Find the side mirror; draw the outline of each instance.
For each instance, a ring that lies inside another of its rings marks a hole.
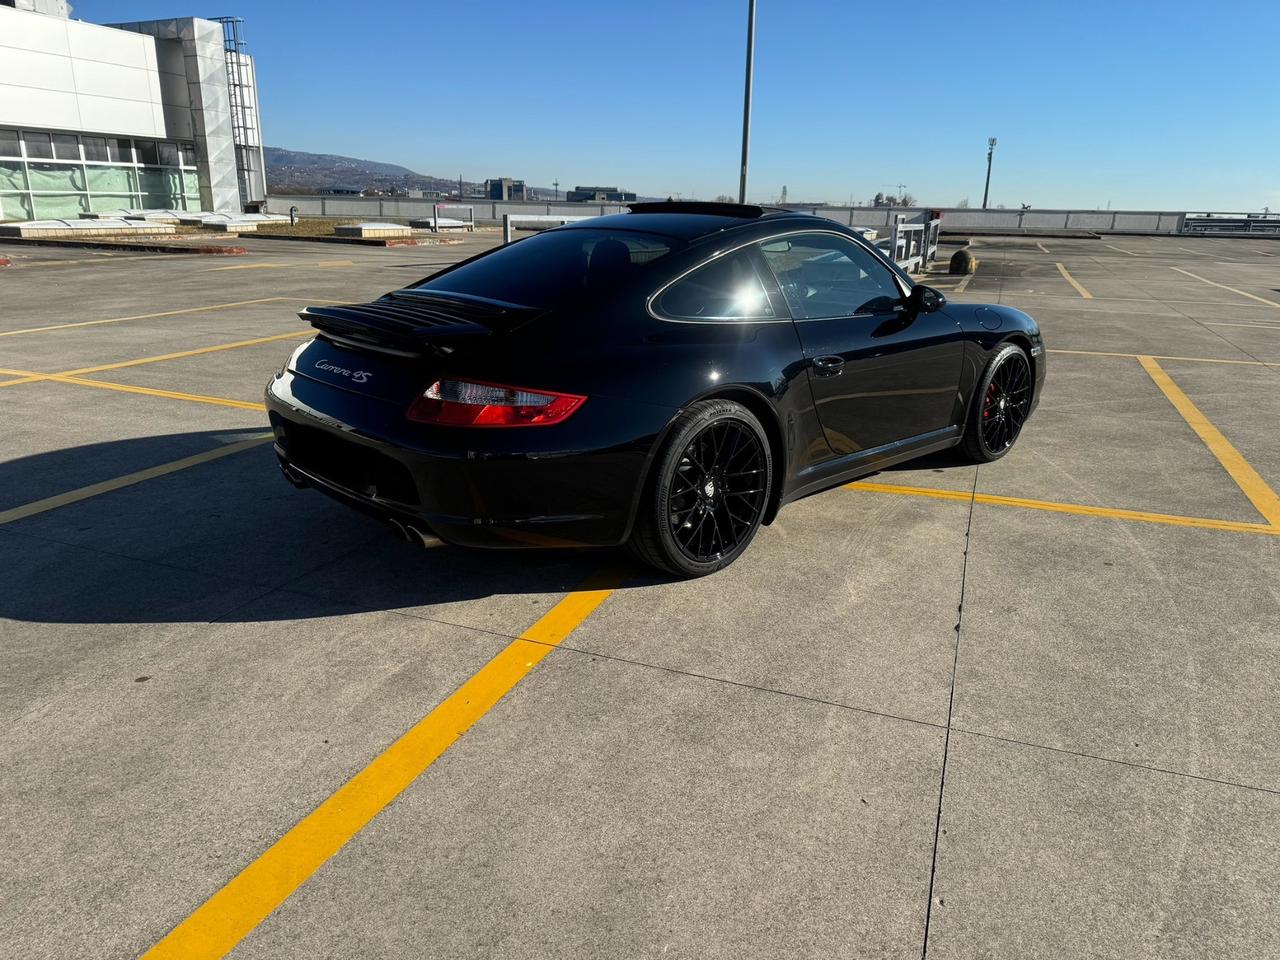
[[[909,311],[920,313],[930,313],[942,309],[947,303],[945,296],[939,291],[931,287],[921,284],[915,284],[906,298],[906,304]]]

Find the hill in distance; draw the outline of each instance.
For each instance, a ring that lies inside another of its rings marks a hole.
[[[316,192],[327,189],[342,188],[362,190],[371,188],[382,191],[429,190],[453,192],[459,187],[456,179],[421,174],[399,165],[329,154],[319,154],[267,146],[264,150],[267,180],[271,192],[280,194]],[[529,185],[540,196],[553,197],[553,188]],[[483,183],[463,180],[464,191],[482,187]]]

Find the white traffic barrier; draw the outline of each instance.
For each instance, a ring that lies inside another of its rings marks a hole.
[[[578,216],[503,214],[503,243],[507,244],[512,241],[513,223],[547,223],[555,225],[563,225],[570,222],[586,220],[595,218],[588,216]]]

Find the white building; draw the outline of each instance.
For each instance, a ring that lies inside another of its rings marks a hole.
[[[239,20],[215,21],[185,18],[104,26],[70,19],[66,0],[0,0],[0,220],[73,217],[89,211],[122,208],[237,210],[254,209],[265,200],[265,180],[253,63],[239,39]]]

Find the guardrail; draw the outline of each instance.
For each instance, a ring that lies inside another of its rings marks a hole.
[[[513,229],[513,223],[546,223],[558,225],[594,218],[586,216],[528,215],[507,213],[502,215],[503,235],[503,244],[512,243]]]

